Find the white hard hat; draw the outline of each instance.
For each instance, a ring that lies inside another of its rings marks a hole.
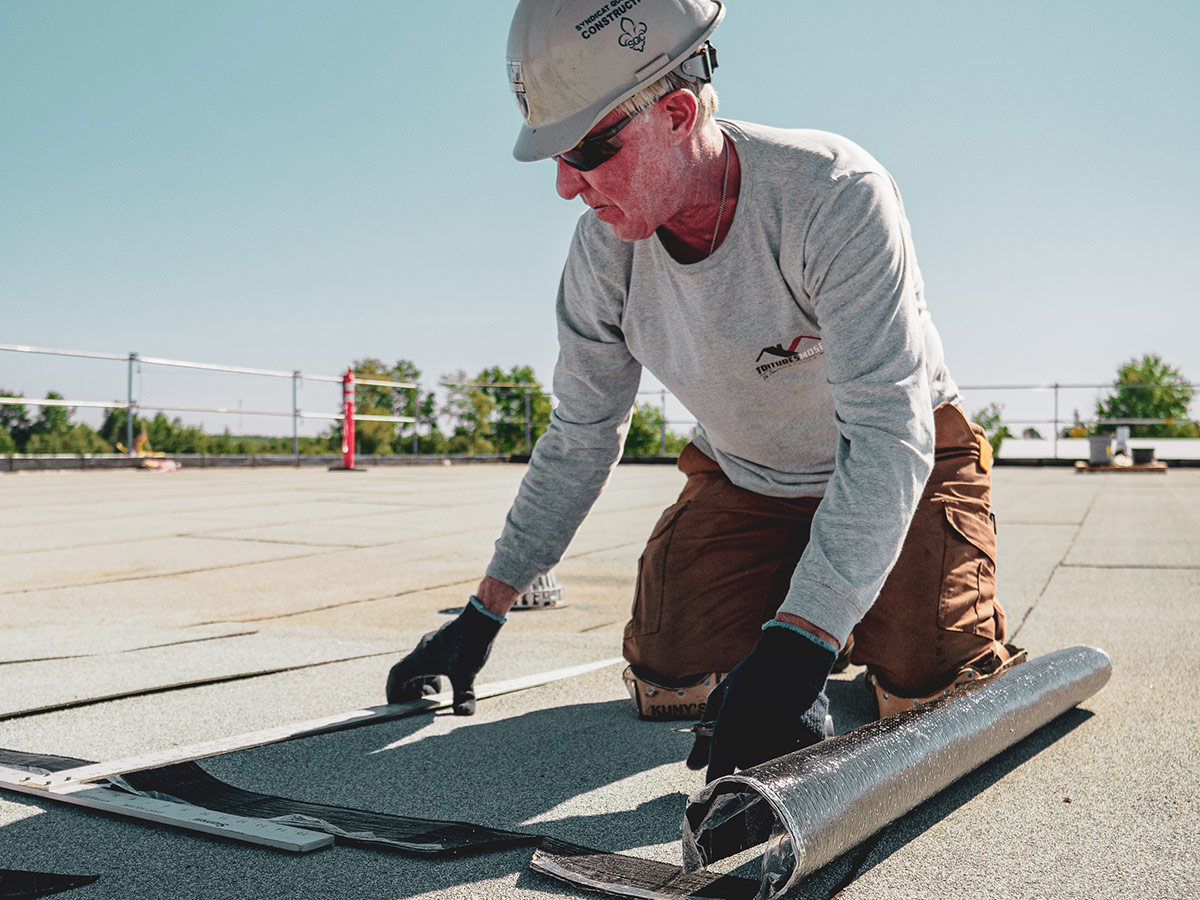
[[[688,60],[702,46],[724,17],[725,7],[717,0],[520,0],[510,28],[507,55],[510,82],[525,120],[513,152],[519,161],[543,160],[572,148],[612,108]],[[713,65],[706,54],[704,80]]]

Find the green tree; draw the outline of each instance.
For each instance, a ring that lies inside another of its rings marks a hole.
[[[113,447],[105,441],[88,425],[80,423],[69,426],[66,431],[36,433],[31,436],[26,446],[25,453],[55,453],[88,454],[113,453]]]
[[[650,403],[637,403],[634,408],[632,419],[623,454],[632,457],[657,456],[663,454],[662,426],[663,421],[661,406]],[[678,455],[688,442],[688,438],[680,435],[668,429],[666,433],[666,455]]]
[[[474,387],[462,369],[452,374],[443,376],[442,380],[447,386],[446,398],[441,411],[441,417],[448,420],[450,432],[446,442],[446,453],[496,453],[492,437],[491,415],[495,407],[495,401],[484,391]]]
[[[1099,421],[1097,429],[1111,430],[1115,425],[1105,426],[1106,421],[1125,419],[1161,419],[1161,424],[1130,425],[1130,435],[1134,437],[1197,437],[1200,431],[1194,423],[1183,421],[1189,417],[1189,408],[1195,392],[1188,380],[1175,368],[1167,364],[1157,355],[1147,354],[1138,359],[1131,360],[1119,367],[1112,394],[1097,402],[1096,412]]]
[[[373,385],[357,385],[356,390],[356,413],[415,418],[416,422],[411,425],[382,422],[356,422],[356,448],[364,454],[412,452],[412,429],[425,433],[418,440],[418,452],[439,452],[444,439],[437,427],[437,398],[432,391],[422,394],[419,388],[399,389]],[[378,359],[369,357],[355,362],[353,366],[356,375],[362,378],[419,384],[422,372],[411,360],[400,359],[390,368]]]
[[[174,423],[166,414],[160,411],[151,419],[143,424],[143,429],[146,435],[149,447],[144,449],[150,452],[178,452],[178,443],[176,439],[176,432],[182,424],[180,419],[176,419]]]
[[[38,418],[31,427],[31,436],[38,435],[63,437],[72,429],[70,419],[76,410],[59,405],[49,405],[42,407]],[[64,400],[63,395],[54,391],[49,391],[46,396],[45,400]]]
[[[107,442],[118,449],[124,448],[123,452],[128,452],[129,448],[125,446],[127,438],[126,422],[128,410],[124,407],[109,409],[99,430],[100,437]],[[135,412],[133,433],[135,437],[140,433],[144,426],[144,420],[138,417]]]
[[[299,439],[300,451],[302,455],[327,455],[333,453],[340,453],[340,429],[335,427],[325,429],[316,436],[311,437],[303,436]]]
[[[1001,422],[1004,405],[993,402],[972,415],[971,420],[983,428],[988,438],[993,454],[998,456],[1003,438],[1014,436],[1009,428]]]
[[[437,398],[433,391],[422,392],[419,388],[393,390],[393,415],[415,418],[415,422],[410,425],[401,426],[394,442],[397,452],[411,453],[413,448],[412,436],[415,432],[418,436],[417,453],[441,453],[445,439],[437,427]],[[391,370],[392,380],[416,384],[420,383],[422,372],[411,360],[400,359]]]
[[[150,451],[162,453],[190,453],[201,454],[209,452],[210,437],[198,426],[187,426],[180,417],[170,418],[160,411],[148,423],[143,421],[142,426],[145,431]]]
[[[396,410],[402,401],[401,395],[409,393],[375,385],[357,384],[355,388],[355,413],[362,415],[397,416],[407,414]],[[398,432],[397,422],[355,421],[355,436],[356,452],[366,455],[395,453],[394,441]],[[379,359],[369,357],[354,362],[352,368],[357,378],[388,381],[395,380],[392,371]]]
[[[70,421],[75,409],[55,404],[41,407],[39,417],[24,428],[24,439],[19,451],[26,453],[58,453],[89,454],[113,452],[111,445],[98,436],[95,431],[85,424],[75,424]],[[62,394],[52,391],[47,394],[46,400],[63,400]],[[17,442],[12,440],[13,447],[17,448]]]
[[[145,434],[151,452],[172,454],[191,453],[195,454],[233,452],[229,449],[218,449],[218,436],[209,436],[200,426],[185,425],[180,417],[170,418],[160,411],[148,419],[134,413],[133,422],[134,445],[136,449],[139,436]],[[100,438],[115,448],[127,452],[130,448],[126,447],[127,433],[127,409],[122,407],[109,410],[98,432]]]
[[[214,455],[235,453],[235,439],[227,427],[221,434],[209,436],[207,452]]]
[[[13,404],[7,405],[0,404],[0,430],[7,434],[15,450],[5,452],[21,452],[28,440],[32,430],[33,424],[29,418],[26,406]],[[7,397],[17,397],[22,395],[0,390],[0,398]]]
[[[526,453],[526,398],[528,398],[530,450],[549,425],[552,403],[529,366],[515,366],[507,372],[498,367],[485,368],[473,379],[478,384],[497,385],[485,389],[494,406],[490,414],[491,427],[490,434],[496,453]]]
[[[446,438],[438,424],[438,407],[436,395],[431,390],[422,396],[417,407],[415,427],[418,431],[418,452],[425,454],[441,453],[446,452]]]

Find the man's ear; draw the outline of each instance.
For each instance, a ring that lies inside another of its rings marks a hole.
[[[697,122],[698,116],[698,101],[695,95],[689,90],[682,88],[669,93],[660,101],[670,121],[671,133],[678,144],[690,136]]]

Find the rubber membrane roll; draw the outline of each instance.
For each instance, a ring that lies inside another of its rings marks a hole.
[[[951,696],[892,716],[803,750],[713,782],[687,800],[682,844],[685,870],[693,873],[716,861],[764,843],[761,900],[777,897],[796,883],[979,766],[1099,691],[1111,677],[1111,658],[1101,649],[1078,645],[1037,657],[990,679],[971,683]]]

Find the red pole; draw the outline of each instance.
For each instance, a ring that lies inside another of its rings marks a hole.
[[[355,426],[354,422],[355,400],[354,375],[352,370],[349,366],[343,379],[343,411],[344,415],[343,426],[343,468],[353,470],[354,466],[355,444]]]

